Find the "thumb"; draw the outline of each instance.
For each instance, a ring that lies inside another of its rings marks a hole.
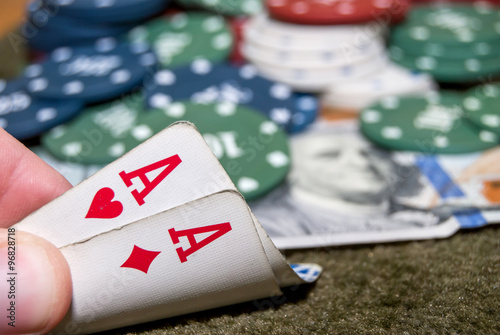
[[[0,334],[43,334],[48,332],[59,323],[66,313],[71,301],[72,289],[70,272],[69,267],[64,257],[56,247],[44,239],[28,233],[17,231],[13,228],[5,229],[1,228],[0,233]]]

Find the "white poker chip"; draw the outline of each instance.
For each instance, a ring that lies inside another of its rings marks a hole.
[[[245,39],[258,43],[271,48],[278,48],[284,50],[323,50],[347,48],[359,48],[384,35],[386,30],[384,26],[358,25],[313,26],[311,25],[299,25],[279,22],[271,19],[266,15],[262,14],[250,19],[245,28],[244,33]]]
[[[358,48],[317,51],[305,50],[298,51],[282,50],[270,48],[257,43],[253,43],[250,39],[242,48],[242,52],[250,59],[257,59],[263,62],[267,62],[279,66],[302,67],[310,67],[312,68],[342,66],[360,63],[372,58],[377,57],[385,53],[385,47],[381,39],[375,39],[375,40]]]
[[[418,91],[423,87],[436,86],[436,84],[430,75],[409,70],[393,63],[391,64],[379,72],[375,73],[370,77],[358,82],[353,82],[340,85],[333,85],[329,87],[329,92],[336,94],[349,94],[353,95],[366,94],[371,94],[375,92],[380,92],[380,94],[390,94],[388,95]]]
[[[261,14],[250,19],[244,30],[244,42],[241,50],[246,59],[255,65],[261,75],[275,81],[287,84],[296,90],[306,92],[323,92],[328,85],[350,81],[364,77],[384,67],[388,62],[382,37],[386,30],[383,25],[374,26],[370,24],[362,25],[337,25],[333,26],[307,25],[300,25],[275,21],[265,14]]]
[[[270,79],[287,84],[296,90],[304,92],[322,92],[330,85],[361,78],[386,66],[389,62],[388,58],[384,53],[377,57],[368,59],[363,62],[355,64],[347,64],[343,66],[323,67],[312,68],[308,67],[298,67],[280,66],[249,57],[249,55],[245,55],[255,66],[261,75]]]
[[[329,86],[320,99],[324,105],[331,107],[342,107],[356,109],[361,109],[366,107],[380,99],[387,96],[414,95],[424,95],[435,90],[437,85],[429,74],[414,72],[392,63],[386,67],[368,76],[349,82],[335,83]]]

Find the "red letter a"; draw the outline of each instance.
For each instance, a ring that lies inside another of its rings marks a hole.
[[[179,237],[186,236],[190,244],[190,248],[185,250],[181,248],[176,248],[181,263],[186,262],[188,256],[207,245],[228,232],[232,229],[230,223],[224,223],[189,229],[177,231],[173,228],[169,229],[169,233],[173,243],[175,244],[179,243]],[[215,232],[198,243],[195,238],[195,234],[206,233],[209,232]]]
[[[132,184],[131,180],[134,178],[139,177],[145,187],[141,192],[134,190],[131,193],[134,197],[139,205],[140,206],[145,203],[144,198],[166,177],[181,163],[181,158],[177,155],[172,156],[136,170],[129,173],[125,173],[125,171],[120,172],[119,175],[127,187],[130,187]],[[166,166],[160,174],[150,182],[149,178],[145,174],[152,171],[165,166]]]

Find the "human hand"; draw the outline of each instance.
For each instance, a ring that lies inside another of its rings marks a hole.
[[[49,242],[37,236],[8,228],[39,208],[68,190],[71,186],[67,180],[20,143],[0,128],[0,334],[43,334],[48,332],[64,318],[71,301],[72,289],[70,271],[65,258],[56,247]],[[12,259],[14,249],[8,247],[15,247],[14,262],[9,264],[9,250]],[[17,275],[8,275],[13,272]]]

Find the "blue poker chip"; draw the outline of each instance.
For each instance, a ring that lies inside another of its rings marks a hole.
[[[61,34],[57,31],[50,28],[45,28],[37,30],[32,34],[25,26],[24,31],[24,35],[26,38],[30,47],[33,49],[47,52],[51,52],[58,48],[62,46],[90,46],[95,43],[96,39],[92,38],[75,38]],[[55,35],[58,38],[54,38]]]
[[[291,133],[297,133],[302,131],[316,120],[319,112],[319,102],[316,96],[309,94],[297,93],[296,95],[295,104],[296,108],[295,108],[292,116],[291,125],[287,132]]]
[[[62,45],[68,46],[86,43],[90,41],[109,36],[118,36],[125,33],[136,25],[134,23],[112,24],[96,23],[63,15],[49,6],[43,4],[41,0],[33,2],[29,7],[28,12],[28,20],[25,24],[22,30],[24,35],[28,40],[31,46],[39,50],[50,51]]]
[[[61,14],[94,22],[101,22],[110,23],[140,21],[163,11],[169,3],[169,0],[55,0],[57,9]]]
[[[309,98],[309,104],[303,96],[292,92],[291,88],[284,84],[273,82],[259,76],[255,67],[251,65],[245,65],[241,67],[235,67],[224,64],[214,64],[204,59],[194,60],[190,65],[172,70],[167,69],[157,72],[155,76],[155,84],[146,87],[147,95],[147,103],[150,108],[166,108],[172,101],[181,100],[190,100],[196,103],[207,103],[230,102],[242,105],[247,105],[265,114],[276,123],[288,131],[299,131],[309,124],[311,117],[317,113],[317,104]]]
[[[76,100],[48,100],[33,98],[26,92],[25,87],[26,81],[19,79],[11,81],[0,80],[0,126],[17,139],[22,140],[36,136],[54,127],[66,122],[83,109],[83,102]]]
[[[104,38],[96,41],[92,46],[70,47],[61,47],[54,50],[44,62],[30,65],[25,69],[24,76],[27,81],[27,89],[30,95],[46,99],[77,99],[89,103],[108,100],[130,91],[137,87],[142,86],[143,81],[157,63],[157,58],[146,43],[119,43],[115,38]]]

